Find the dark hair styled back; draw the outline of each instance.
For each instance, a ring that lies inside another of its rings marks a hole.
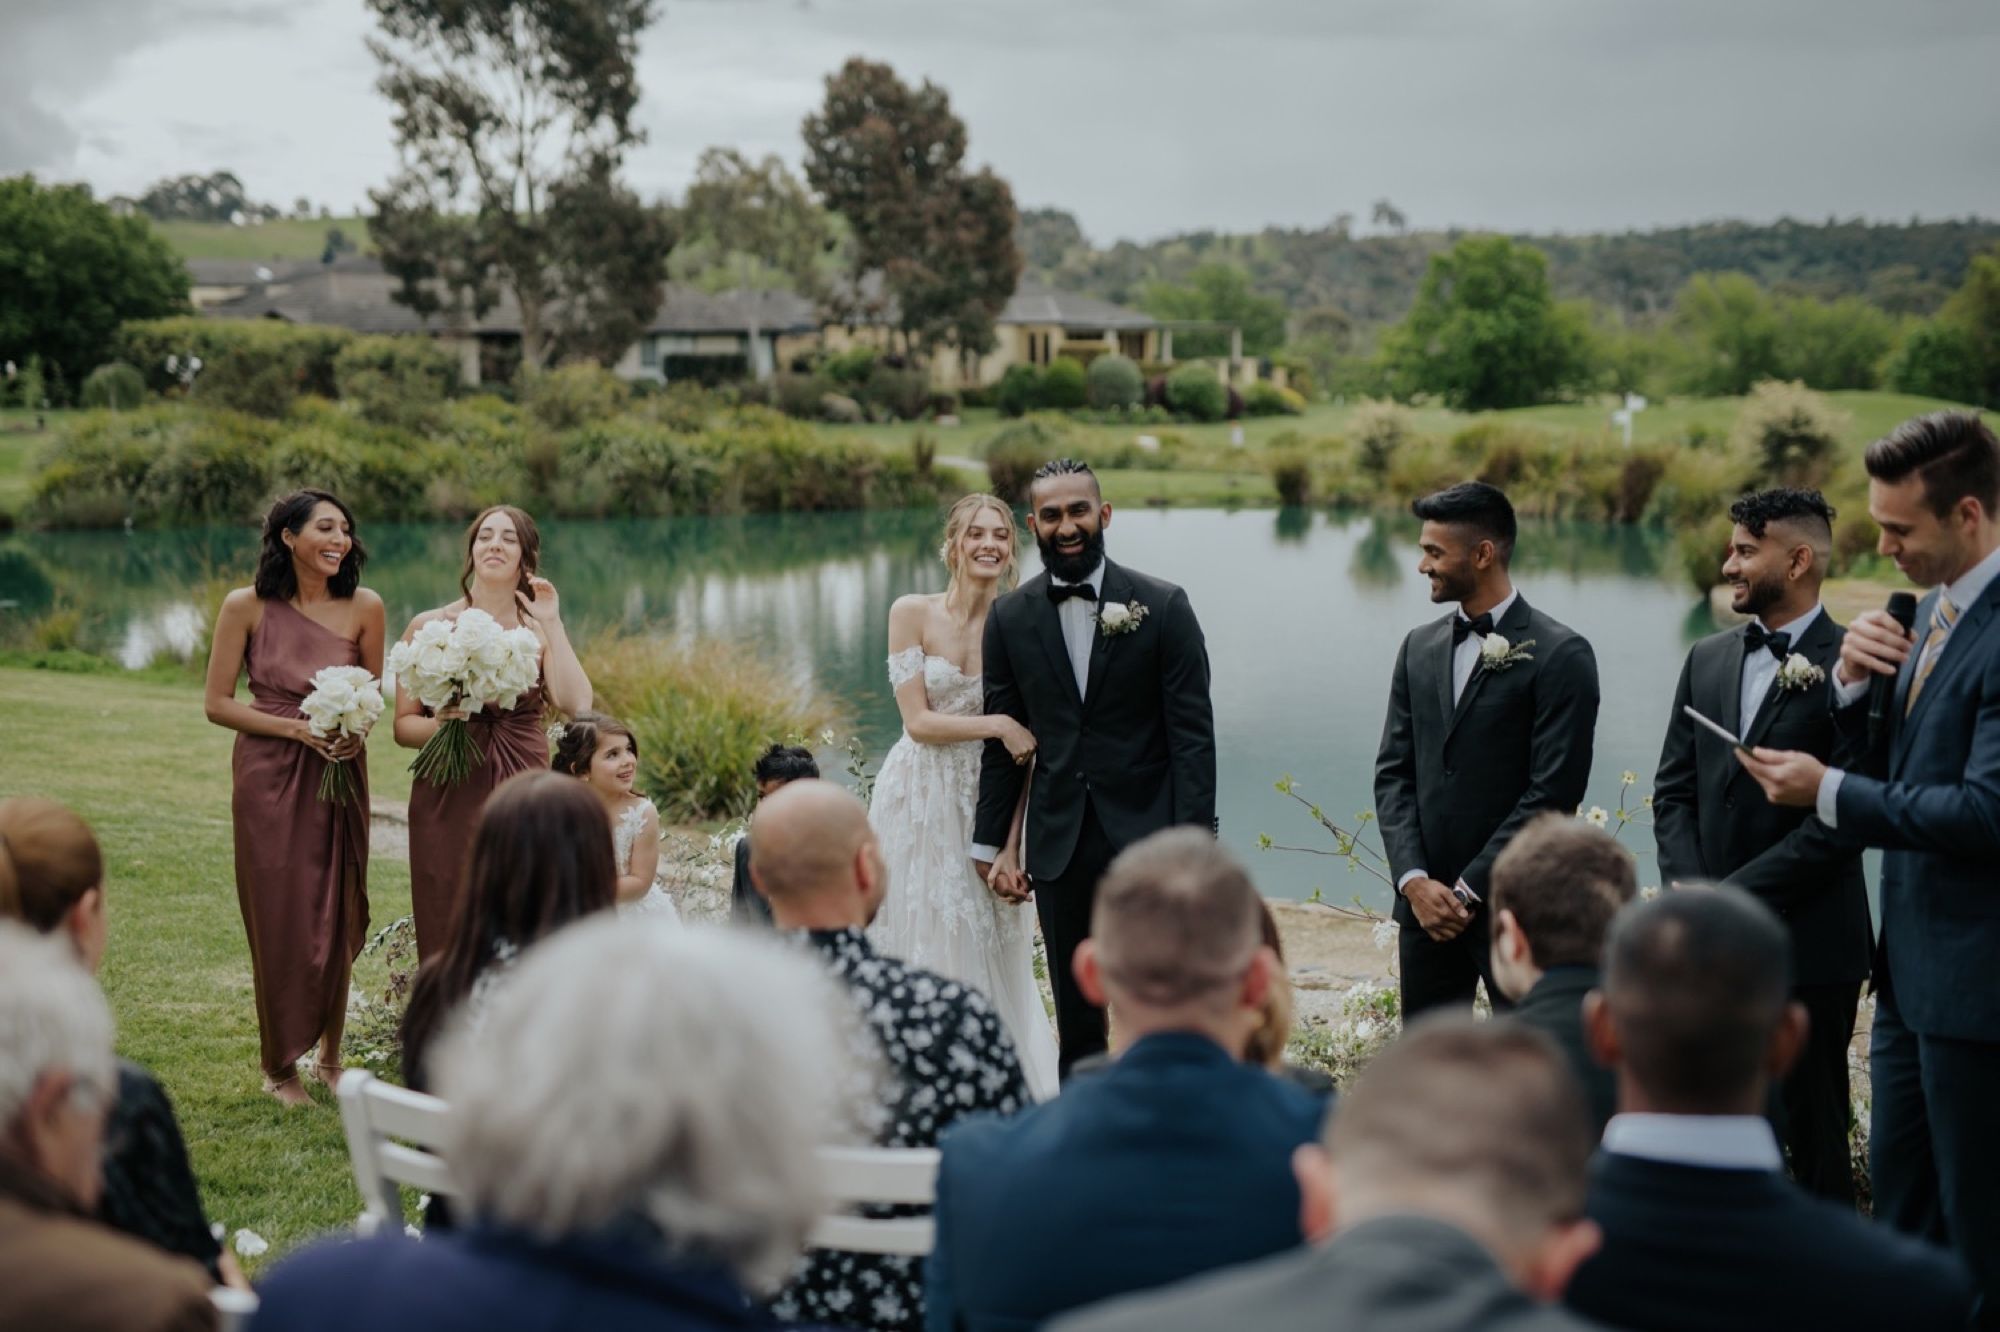
[[[760,786],[768,782],[788,783],[799,780],[816,779],[821,775],[817,764],[810,751],[802,746],[773,743],[756,761],[753,770],[753,780]]]
[[[282,540],[285,532],[297,537],[321,502],[335,506],[347,524],[352,546],[336,572],[328,580],[329,595],[338,598],[352,597],[359,585],[361,572],[368,555],[355,530],[355,522],[350,508],[331,492],[315,489],[303,489],[278,500],[267,513],[253,586],[255,595],[262,600],[289,600],[297,595],[298,587],[292,552]]]
[[[561,735],[556,744],[551,763],[552,770],[573,777],[586,777],[601,740],[607,736],[623,736],[628,740],[636,758],[640,751],[639,740],[628,725],[612,717],[598,712],[586,712],[561,725]]]
[[[1770,522],[1800,522],[1813,530],[1815,535],[1830,538],[1836,511],[1818,490],[1780,487],[1744,495],[1731,506],[1729,515],[1732,522],[1742,526],[1756,539],[1762,540]]]
[[[1920,477],[1927,506],[1942,518],[1962,499],[1969,496],[1978,500],[1989,517],[2000,516],[2000,441],[1976,413],[1965,411],[1940,411],[1909,419],[1867,447],[1863,462],[1869,477],[1894,484],[1914,473]]]
[[[474,550],[481,527],[494,515],[504,515],[510,519],[519,538],[520,562],[515,592],[517,603],[522,614],[532,619],[531,605],[533,598],[531,580],[538,571],[541,542],[539,531],[533,519],[523,510],[511,504],[498,504],[481,511],[471,522],[466,533],[464,558],[461,576],[461,591],[469,603],[474,572]]]
[[[1064,476],[1083,476],[1088,478],[1101,495],[1101,487],[1094,471],[1088,463],[1077,459],[1063,457],[1046,461],[1035,470],[1030,481],[1030,491],[1036,482]]]
[[[1490,878],[1491,912],[1511,911],[1529,943],[1536,965],[1545,970],[1557,966],[1595,966],[1599,960],[1607,931],[1616,913],[1637,895],[1636,868],[1633,856],[1606,832],[1561,813],[1548,812],[1535,817],[1509,843],[1494,864]]]
[[[1412,502],[1412,512],[1422,520],[1467,527],[1482,539],[1492,541],[1499,561],[1503,566],[1510,562],[1517,535],[1517,521],[1513,506],[1503,491],[1486,482],[1468,481],[1422,497]]]
[[[530,771],[509,779],[488,799],[475,830],[451,937],[444,951],[423,965],[413,987],[402,1027],[402,1067],[406,1085],[422,1086],[424,1054],[444,1023],[505,946],[521,950],[574,920],[613,905],[617,873],[609,818],[600,799],[576,780],[551,771]]]
[[[1790,997],[1792,964],[1789,938],[1783,925],[1765,905],[1736,888],[1684,888],[1632,906],[1615,920],[1606,945],[1602,987],[1629,1074],[1656,1103],[1681,1113],[1719,1110],[1739,1100],[1762,1073],[1771,1039]]]

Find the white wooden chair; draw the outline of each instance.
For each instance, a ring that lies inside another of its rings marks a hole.
[[[818,1153],[831,1206],[815,1225],[806,1243],[812,1248],[879,1254],[920,1256],[928,1254],[934,1242],[934,1220],[929,1216],[878,1219],[854,1215],[844,1209],[861,1204],[929,1204],[934,1202],[940,1152],[934,1149],[826,1148]]]
[[[259,1308],[259,1297],[252,1292],[229,1287],[216,1287],[210,1291],[210,1300],[217,1312],[216,1329],[220,1332],[246,1332]]]
[[[358,1234],[372,1235],[385,1226],[397,1232],[405,1225],[398,1184],[406,1184],[439,1196],[455,1197],[459,1192],[436,1148],[442,1136],[447,1105],[440,1099],[386,1083],[364,1071],[348,1070],[340,1079],[338,1097],[353,1173],[365,1208],[355,1227]]]

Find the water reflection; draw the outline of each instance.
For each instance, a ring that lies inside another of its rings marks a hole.
[[[1310,842],[1315,832],[1270,784],[1286,772],[1340,818],[1371,806],[1372,765],[1393,656],[1406,629],[1440,614],[1416,574],[1415,519],[1308,511],[1120,510],[1106,536],[1113,557],[1185,585],[1207,631],[1214,673],[1224,838],[1248,855],[1267,889],[1304,896],[1317,887],[1341,901],[1358,891],[1379,902],[1373,881],[1320,858],[1257,856],[1257,833]],[[735,637],[840,698],[877,756],[900,729],[884,671],[888,606],[901,593],[941,589],[937,517],[921,513],[869,513],[544,524],[544,568],[562,591],[565,618],[580,639],[607,625],[678,635]],[[1615,806],[1621,770],[1651,775],[1685,644],[1713,628],[1678,580],[1669,533],[1629,528],[1524,523],[1515,558],[1515,576],[1528,600],[1587,634],[1597,651],[1605,695],[1590,802]],[[189,532],[18,535],[0,543],[0,629],[60,602],[84,612],[86,641],[126,662],[191,650],[218,588],[248,581],[257,534],[244,528]],[[393,634],[415,613],[457,595],[463,530],[445,526],[363,527],[371,558],[365,580],[386,599]],[[1631,828],[1625,840],[1650,853],[1646,830]],[[1649,853],[1642,861],[1642,881],[1656,880]]]

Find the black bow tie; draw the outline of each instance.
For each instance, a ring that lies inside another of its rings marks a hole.
[[[1051,602],[1058,605],[1071,598],[1077,598],[1093,602],[1100,600],[1097,592],[1089,583],[1061,584],[1051,580],[1047,585],[1047,593]]]
[[[1461,645],[1468,635],[1476,634],[1483,638],[1492,634],[1495,628],[1491,613],[1483,613],[1475,618],[1467,619],[1462,613],[1454,618],[1452,629],[1454,646]]]
[[[1767,649],[1778,661],[1783,662],[1789,654],[1792,644],[1792,638],[1789,632],[1783,631],[1771,632],[1759,623],[1753,622],[1746,626],[1744,642],[1746,655],[1752,655],[1760,649]]]

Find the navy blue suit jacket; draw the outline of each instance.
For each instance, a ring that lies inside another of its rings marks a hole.
[[[1840,834],[1885,849],[1880,894],[1882,928],[1880,954],[1903,1022],[1922,1035],[2000,1043],[2000,987],[1992,984],[1992,968],[2000,950],[2000,744],[2000,582],[1997,578],[1957,622],[1913,710],[1903,716],[1918,653],[1913,651],[1897,681],[1886,754],[1876,756],[1871,776],[1850,770],[1839,788],[1835,813]],[[1865,732],[1866,694],[1838,714],[1843,727]],[[1916,621],[1919,644],[1929,625],[1936,592],[1922,603]]]
[[[1300,1244],[1300,1199],[1290,1161],[1296,1147],[1317,1138],[1328,1102],[1231,1055],[1203,1036],[1175,1033],[1145,1037],[1102,1071],[1073,1078],[1057,1099],[1009,1119],[972,1118],[944,1135],[936,1207],[937,1242],[927,1264],[926,1325],[930,1332],[1026,1330],[1085,1304],[1273,1254]]]
[[[673,1262],[657,1239],[574,1240],[552,1245],[492,1229],[476,1228],[428,1236],[420,1244],[401,1235],[319,1244],[282,1263],[258,1285],[261,1303],[252,1332],[342,1332],[364,1327],[369,1332],[539,1332],[587,1328],[594,1332],[716,1332],[777,1327],[767,1314],[752,1306],[736,1282],[717,1269]]]

